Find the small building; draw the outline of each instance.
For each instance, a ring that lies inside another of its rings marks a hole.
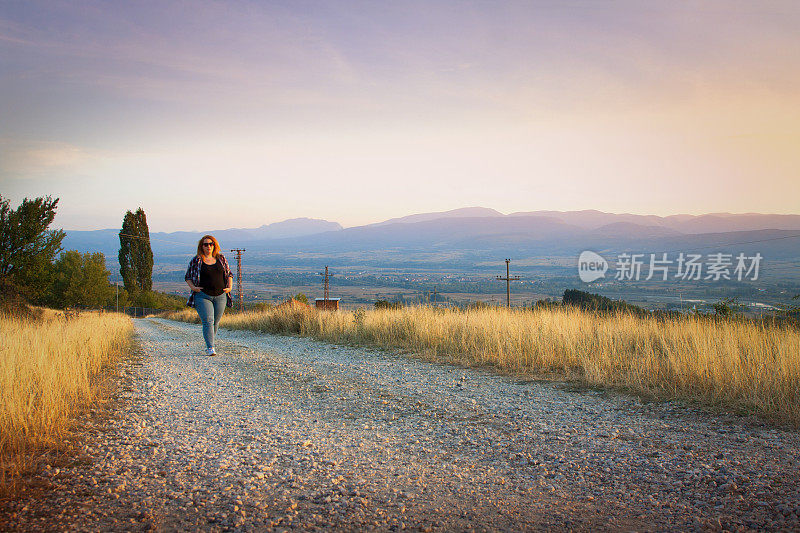
[[[335,311],[339,309],[339,304],[340,298],[328,298],[327,300],[323,298],[315,298],[315,306],[317,310],[330,310]]]

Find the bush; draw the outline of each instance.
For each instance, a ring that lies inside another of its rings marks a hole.
[[[738,302],[736,298],[726,298],[712,306],[717,317],[726,318],[733,318],[738,314],[742,307]]]
[[[486,310],[495,308],[497,306],[481,301],[475,301],[470,303],[465,306],[465,310]]]
[[[554,309],[560,306],[561,304],[548,298],[544,300],[537,300],[531,309]]]
[[[628,303],[622,300],[617,301],[601,295],[586,292],[575,289],[566,289],[562,298],[562,304],[578,307],[582,309],[590,311],[611,312],[628,312],[638,316],[644,316],[649,314],[645,309]]]
[[[20,293],[17,287],[9,281],[0,279],[0,317],[33,320],[39,319],[42,315],[42,310],[30,307]]]
[[[387,309],[398,310],[403,308],[403,304],[400,302],[390,302],[387,300],[377,300],[374,304],[374,309]]]
[[[272,309],[273,305],[267,302],[259,302],[255,303],[247,304],[247,311],[260,312],[266,311]]]
[[[301,302],[305,304],[309,304],[308,297],[303,293],[301,292],[294,296],[294,299]]]
[[[183,309],[186,305],[186,297],[174,295],[153,291],[145,291],[136,294],[132,297],[129,303],[130,306],[170,310],[178,310]]]

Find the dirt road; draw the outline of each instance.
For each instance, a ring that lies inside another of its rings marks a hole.
[[[47,467],[33,482],[49,486],[36,497],[0,503],[0,530],[163,531],[399,530],[428,531],[616,530],[620,531],[800,529],[800,434],[731,415],[712,415],[675,403],[644,403],[633,397],[497,375],[486,371],[423,362],[408,356],[326,344],[307,339],[222,331],[218,357],[202,357],[199,326],[146,318],[135,322],[144,356],[124,365],[120,403],[113,419],[96,422],[83,440],[81,456],[65,465]]]

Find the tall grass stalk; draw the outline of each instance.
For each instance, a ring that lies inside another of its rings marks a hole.
[[[0,473],[3,477],[0,488],[9,486],[39,451],[57,445],[67,430],[72,416],[96,398],[98,393],[98,377],[103,370],[116,362],[130,341],[133,330],[131,320],[123,315],[85,313],[68,321],[56,313],[48,312],[41,321],[0,316],[0,439]]]
[[[629,314],[599,315],[574,308],[527,310],[485,309],[462,312],[426,307],[362,312],[311,312],[271,310],[257,313],[227,314],[223,319],[223,327],[286,334],[301,334],[332,342],[400,349],[437,358],[441,357],[467,364],[492,365],[504,370],[541,375],[555,375],[593,385],[617,387],[660,396],[689,398],[750,412],[800,425],[800,331],[789,327],[771,326],[744,321],[729,321],[690,316],[666,319],[633,316]],[[196,312],[188,309],[172,317],[196,322]]]

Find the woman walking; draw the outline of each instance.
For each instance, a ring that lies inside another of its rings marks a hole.
[[[206,235],[198,241],[197,254],[190,262],[185,275],[185,279],[192,292],[186,305],[196,309],[202,323],[203,336],[206,344],[206,355],[211,356],[216,355],[214,342],[218,327],[226,306],[230,307],[232,302],[229,294],[231,290],[233,277],[227,262],[221,253],[218,241],[212,235]]]

